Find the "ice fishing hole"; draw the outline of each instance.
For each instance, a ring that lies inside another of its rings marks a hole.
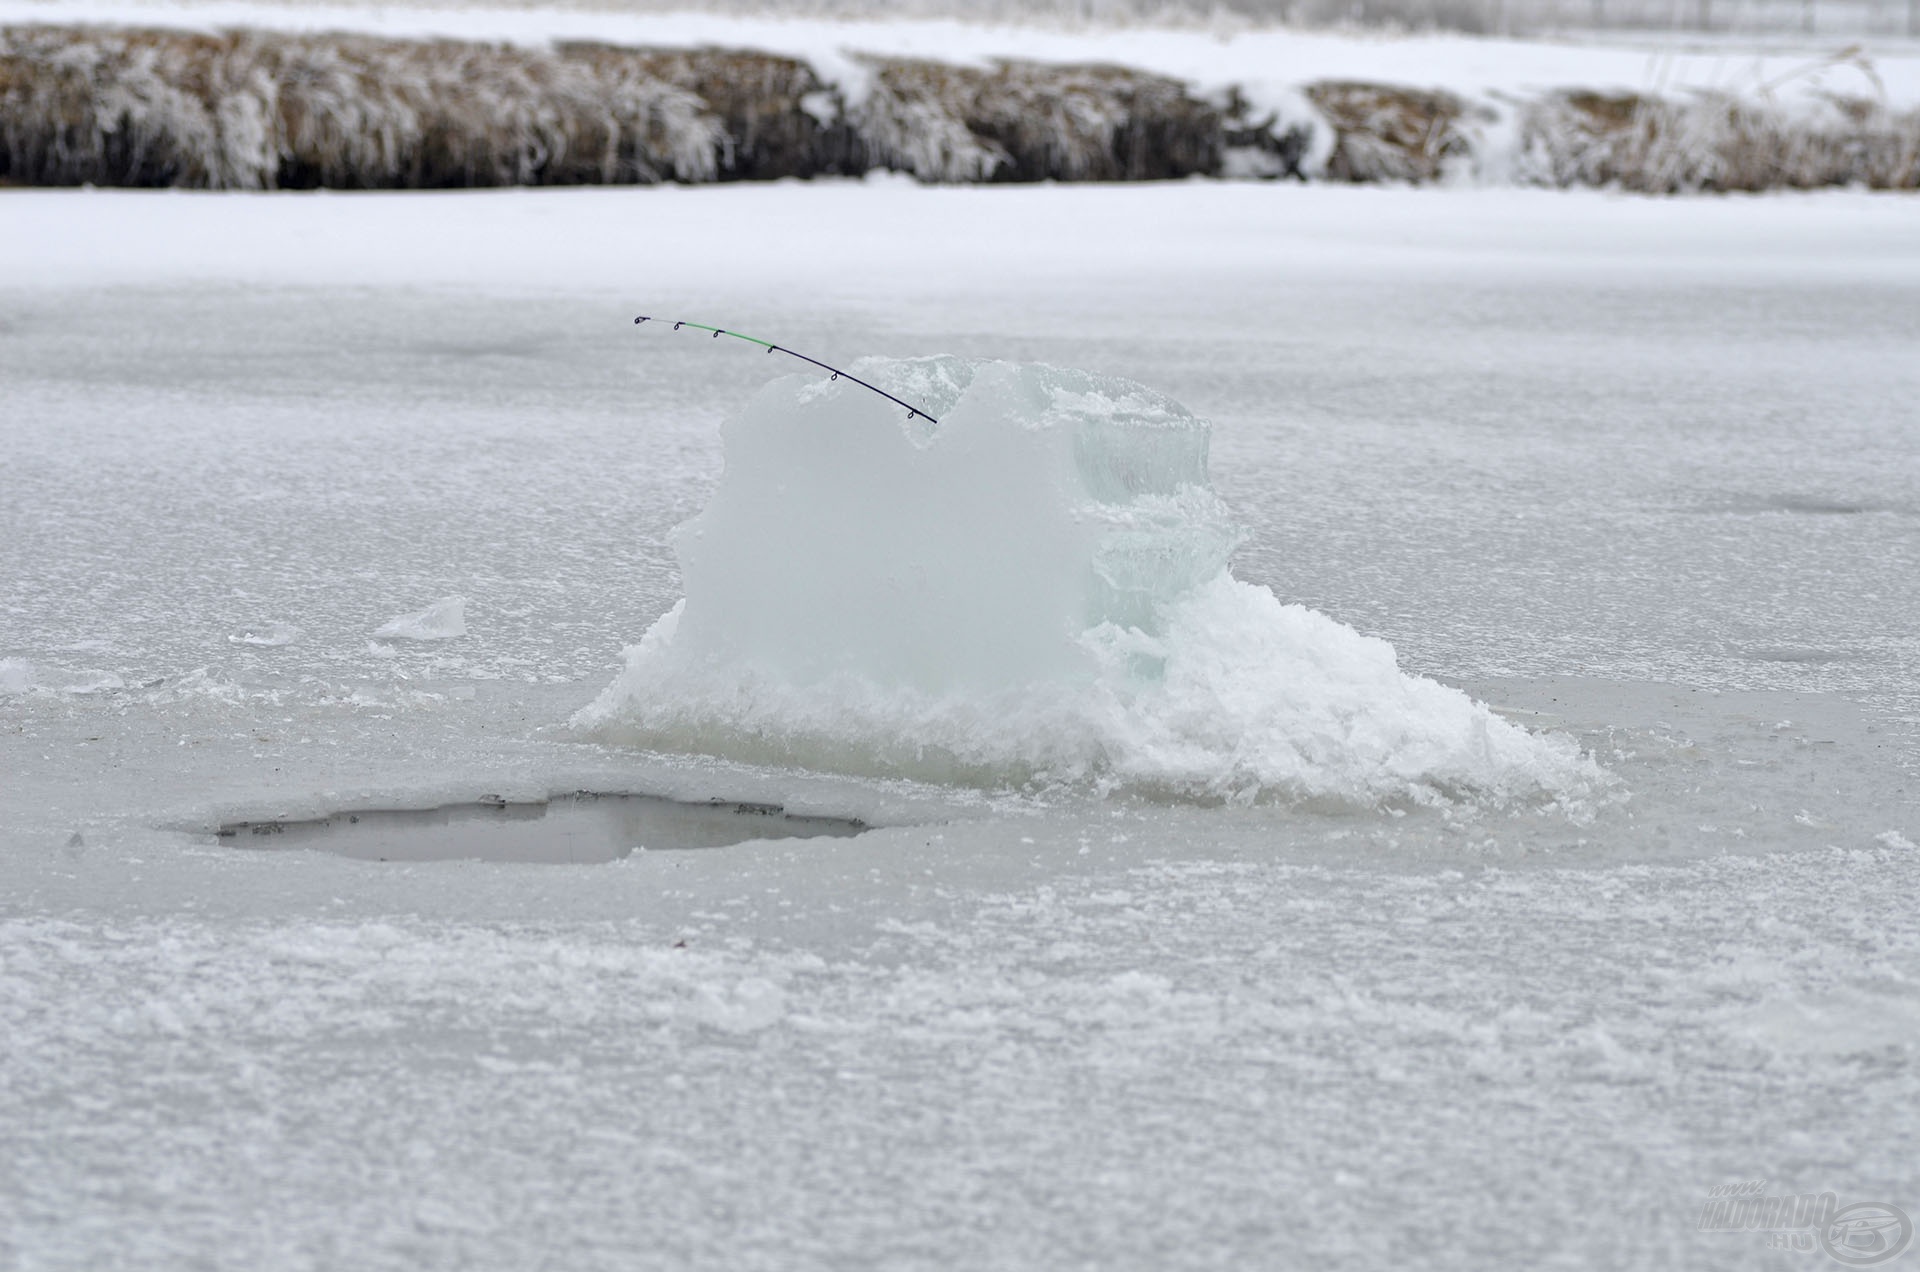
[[[539,802],[514,802],[493,798],[423,810],[360,810],[311,819],[280,819],[224,824],[217,833],[222,840],[249,849],[315,849],[362,860],[416,862],[455,860],[589,864],[619,860],[638,850],[681,850],[721,847],[757,839],[857,835],[871,827],[856,819],[792,814],[779,805],[718,800],[700,803],[642,794],[579,792]]]

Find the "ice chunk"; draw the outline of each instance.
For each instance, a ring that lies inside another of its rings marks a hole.
[[[75,695],[91,695],[118,691],[125,688],[125,681],[121,676],[111,671],[100,669],[87,669],[73,673],[74,679],[62,686],[63,692]]]
[[[296,626],[285,623],[273,623],[247,628],[228,636],[228,642],[235,645],[267,648],[288,646],[298,640],[303,631]]]
[[[21,695],[30,691],[34,684],[35,674],[33,665],[25,660],[9,658],[0,660],[0,694]]]
[[[1240,534],[1207,481],[1208,425],[1175,402],[1133,382],[1046,366],[941,359],[857,364],[855,372],[939,418],[935,426],[848,382],[796,376],[773,382],[725,427],[725,472],[708,506],[676,533],[687,596],[630,651],[627,669],[575,723],[606,740],[762,762],[994,784],[1065,780],[1184,797],[1379,800],[1583,795],[1605,780],[1568,740],[1531,736],[1458,692],[1399,671],[1392,647],[1232,578],[1226,564]]]
[[[445,598],[418,612],[394,618],[377,629],[373,635],[378,639],[391,640],[395,639],[424,641],[456,638],[467,634],[464,612],[465,597],[453,596]]]
[[[841,672],[934,693],[984,690],[1039,679],[1090,679],[1095,670],[1076,640],[1087,628],[1115,618],[1150,624],[1154,600],[1168,598],[1220,569],[1235,541],[1233,526],[1204,483],[1208,430],[1178,405],[1137,385],[1050,368],[937,359],[856,367],[858,373],[941,418],[937,429],[848,382],[796,376],[773,385],[727,426],[725,476],[708,507],[676,534],[689,600],[681,631],[702,662],[753,666],[794,684]]]

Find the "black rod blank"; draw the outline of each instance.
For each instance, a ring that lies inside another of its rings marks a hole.
[[[684,327],[709,332],[716,339],[724,335],[762,347],[770,354],[776,352],[783,353],[829,372],[831,380],[845,378],[907,410],[909,421],[916,417],[927,419],[932,424],[938,424],[937,420],[925,411],[911,405],[870,383],[809,356],[773,343],[730,330],[705,325],[685,320],[673,321],[673,330],[677,331]],[[648,316],[638,316],[633,320],[636,325],[655,320]]]

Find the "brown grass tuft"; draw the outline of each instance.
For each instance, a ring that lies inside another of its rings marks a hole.
[[[711,180],[716,175],[725,134],[697,97],[633,67],[597,67],[545,52],[449,41],[412,42],[349,35],[187,34],[178,32],[41,27],[0,30],[0,174],[41,185],[95,184],[236,189],[289,187],[400,188]]]
[[[1473,151],[1472,125],[1490,120],[1492,113],[1448,93],[1350,81],[1323,81],[1308,86],[1304,93],[1334,129],[1335,143],[1325,172],[1329,180],[1353,182],[1398,181],[1422,183],[1438,180],[1452,166],[1470,161]]]
[[[1858,99],[1827,98],[1790,111],[1768,101],[1743,101],[1722,93],[1699,93],[1678,101],[1637,94],[1555,93],[1522,107],[1523,178],[1558,186],[1612,186],[1644,193],[1728,192],[1857,184],[1880,189],[1920,188],[1920,111],[1892,112],[1881,103]]]
[[[1202,174],[1298,176],[1316,124],[1255,117],[1244,96],[1231,89],[1210,103],[1174,79],[1113,66],[1002,62],[983,67],[870,57],[870,89],[855,107],[802,60],[751,51],[631,49],[583,42],[546,49],[335,34],[217,33],[31,26],[0,29],[0,184],[176,186],[222,189],[377,188],[719,181],[860,172],[883,165],[931,182],[1147,180]],[[1770,98],[1564,91],[1510,104],[1518,134],[1517,181],[1558,186],[1609,186],[1654,194],[1856,184],[1885,189],[1920,189],[1920,110],[1895,111],[1875,100],[1829,97],[1786,107]],[[1471,163],[1494,112],[1448,93],[1328,80],[1304,90],[1334,136],[1324,175],[1330,180],[1431,182]]]
[[[705,48],[686,50],[631,49],[596,43],[571,43],[558,46],[562,57],[592,66],[598,74],[636,69],[701,101],[725,130],[717,177],[722,180],[760,180],[833,174],[856,174],[866,169],[864,147],[845,120],[839,92],[822,81],[810,65],[794,58],[748,50]]]
[[[1064,66],[1008,61],[983,69],[923,61],[873,59],[873,87],[853,120],[876,161],[931,182],[1159,180],[1218,171],[1222,148],[1221,110],[1196,98],[1177,80],[1113,66]]]

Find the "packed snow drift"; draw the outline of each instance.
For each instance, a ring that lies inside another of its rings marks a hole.
[[[1227,562],[1240,534],[1207,478],[1209,426],[1171,399],[1130,381],[1048,366],[942,358],[862,361],[855,372],[938,418],[935,425],[845,381],[794,375],[770,383],[725,430],[725,470],[711,502],[675,535],[687,595],[629,651],[627,669],[574,723],[604,740],[750,761],[984,784],[1069,782],[1185,798],[1272,798],[1352,804],[1468,798],[1565,800],[1590,794],[1606,780],[1567,738],[1527,734],[1458,691],[1400,671],[1392,646],[1232,577]]]

